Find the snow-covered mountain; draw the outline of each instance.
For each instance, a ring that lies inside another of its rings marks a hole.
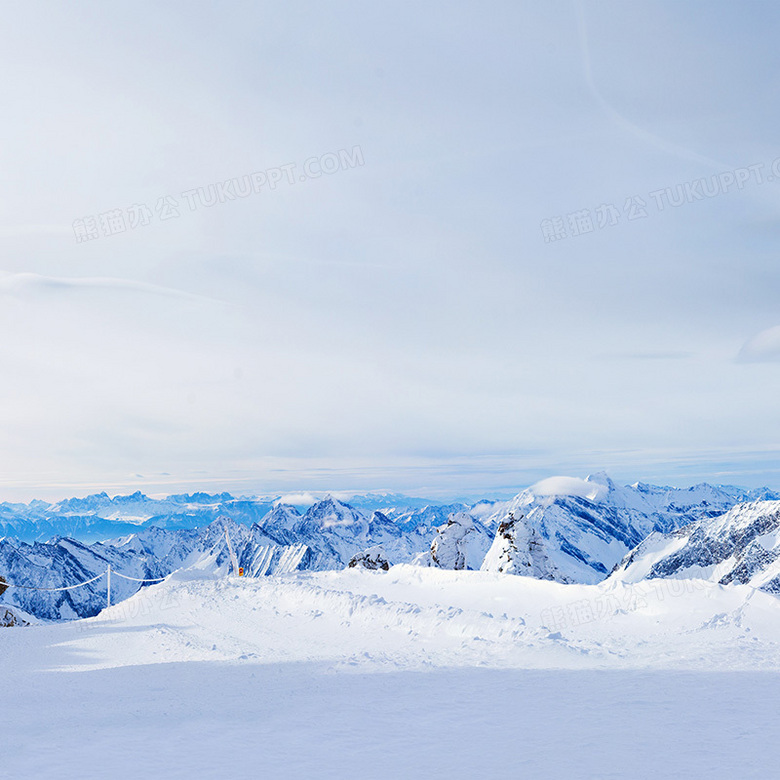
[[[156,560],[143,558],[100,543],[89,545],[67,538],[54,539],[47,543],[35,542],[31,544],[4,537],[0,542],[0,567],[6,580],[22,588],[9,587],[2,597],[3,604],[18,607],[31,614],[44,619],[67,619],[96,614],[106,606],[106,582],[104,578],[70,591],[53,591],[37,589],[55,589],[86,582],[105,572],[109,564],[118,572],[140,579],[160,577],[163,573]],[[111,584],[116,602],[128,597],[138,590],[138,585],[124,580],[118,580]]]
[[[562,582],[596,583],[604,579],[626,554],[653,532],[668,532],[700,519],[721,515],[736,504],[757,497],[780,497],[766,490],[748,491],[736,488],[703,484],[687,489],[660,487],[639,483],[625,487],[617,486],[606,474],[598,473],[583,480],[566,477],[556,477],[545,480],[522,492],[484,519],[485,525],[495,529],[496,535],[482,565],[483,570],[525,575]]]
[[[772,593],[780,593],[780,500],[749,502],[738,505],[719,517],[700,520],[668,534],[653,533],[626,556],[609,578],[632,583],[645,579],[664,577],[710,580],[724,585],[732,583],[748,584]]]
[[[492,535],[481,523],[465,512],[455,512],[449,516],[448,521],[436,529],[437,533],[428,550],[416,556],[413,561],[416,565],[453,570],[474,570],[479,569],[490,546]]]
[[[374,511],[369,515],[331,496],[311,506],[302,517],[295,508],[278,504],[260,523],[260,527],[269,532],[287,532],[286,542],[304,543],[317,554],[317,565],[311,568],[338,568],[346,564],[355,553],[377,545],[382,547],[391,564],[407,561],[430,543],[431,532],[425,527],[419,526],[408,532],[380,511]]]
[[[455,503],[443,505],[428,503],[421,507],[409,507],[403,504],[392,507],[382,509],[383,514],[389,518],[405,532],[416,531],[423,534],[428,534],[447,522],[449,517],[454,513],[467,510],[472,515],[471,509],[467,504]]]
[[[111,498],[104,494],[47,505],[42,502],[16,506],[14,523],[27,523],[27,529],[60,528],[69,522],[91,523],[114,532],[111,539],[88,543],[58,534],[47,543],[9,536],[0,538],[0,572],[10,583],[36,588],[59,588],[98,579],[77,590],[53,591],[9,588],[1,601],[45,620],[94,615],[106,605],[106,568],[136,579],[155,579],[187,566],[226,572],[231,564],[224,533],[226,521],[238,563],[249,577],[343,568],[354,560],[377,557],[365,551],[381,549],[381,557],[390,565],[408,562],[448,569],[474,569],[524,575],[566,583],[597,583],[649,536],[671,532],[690,523],[721,516],[736,504],[758,497],[780,499],[769,491],[750,491],[702,484],[686,490],[642,484],[620,488],[603,473],[583,479],[560,477],[544,480],[507,501],[481,501],[469,509],[462,504],[388,507],[370,510],[371,496],[361,496],[362,509],[329,496],[308,506],[307,511],[276,501],[198,494],[153,500],[139,493]],[[115,602],[136,592],[142,585],[116,577],[111,585]],[[735,535],[731,549],[738,554],[747,536]],[[767,558],[755,545],[749,553],[751,561]],[[8,517],[11,505],[1,505],[0,516]],[[385,494],[378,501],[392,500]]]
[[[132,534],[110,541],[89,544],[62,537],[54,538],[48,543],[29,543],[13,538],[0,538],[0,570],[8,582],[25,588],[9,588],[1,598],[4,603],[17,606],[40,618],[53,619],[83,617],[96,614],[107,604],[105,571],[110,563],[114,573],[140,579],[161,578],[182,567],[194,567],[226,572],[231,564],[225,533],[226,525],[238,565],[251,577],[305,570],[339,569],[345,567],[356,554],[379,545],[391,564],[408,561],[430,545],[430,538],[415,530],[407,533],[377,510],[368,516],[347,504],[329,498],[312,505],[303,516],[293,507],[278,504],[257,523],[248,526],[221,518],[204,527],[191,529],[143,528]],[[112,599],[118,602],[136,592],[142,585],[119,577],[112,578]],[[63,591],[34,590],[26,588],[59,588],[85,582],[99,576],[95,582],[73,590]]]

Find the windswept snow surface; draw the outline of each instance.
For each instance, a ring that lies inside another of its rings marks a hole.
[[[253,579],[218,578],[203,571],[183,571],[88,620],[0,630],[0,649],[4,671],[1,776],[17,778],[219,777],[249,773],[256,777],[425,778],[529,777],[538,778],[746,778],[771,776],[780,720],[775,707],[780,688],[780,599],[747,586],[660,579],[634,584],[571,585],[482,571],[451,571],[400,565],[385,573],[362,570],[307,572]]]

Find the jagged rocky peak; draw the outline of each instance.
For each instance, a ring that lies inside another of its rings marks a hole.
[[[246,531],[246,526],[237,522],[229,515],[220,515],[215,520],[208,524],[205,528],[216,534],[224,534],[226,529],[232,536],[233,534],[240,535]]]
[[[739,504],[723,514],[713,518],[706,517],[670,533],[654,533],[629,553],[612,572],[611,578],[626,582],[663,577],[686,579],[705,579],[725,585],[734,583],[745,584],[773,593],[780,593],[780,500],[768,500]]]
[[[301,519],[301,515],[297,508],[291,505],[282,503],[277,503],[273,507],[265,516],[260,523],[261,527],[276,527],[290,531]]]
[[[53,507],[54,511],[64,513],[75,512],[94,511],[111,505],[112,500],[105,491],[96,494],[92,494],[82,498],[73,498],[65,499],[56,503]]]
[[[372,514],[368,521],[366,528],[367,536],[378,545],[387,544],[393,546],[403,535],[402,530],[390,519],[382,511],[376,510]]]
[[[543,480],[517,496],[489,519],[488,524],[498,530],[482,566],[484,570],[526,575],[563,582],[595,583],[604,578],[622,556],[643,538],[654,526],[649,514],[627,506],[620,489],[602,475],[595,475],[588,480],[560,477]]]
[[[654,532],[666,533],[701,519],[721,515],[754,492],[731,487],[703,484],[688,488],[659,487],[642,483],[624,487],[616,484],[602,471],[583,479],[569,477],[552,477],[539,482],[499,508],[485,523],[496,530],[504,524],[482,566],[488,570],[536,572],[532,575],[567,582],[595,583],[602,580],[636,546]],[[509,525],[510,515],[516,518],[523,514],[524,522]]]
[[[381,511],[376,510],[372,512],[369,522],[370,527],[381,529],[396,529],[399,527]]]
[[[365,517],[361,512],[351,506],[336,499],[331,496],[327,497],[311,506],[303,517],[309,523],[314,523],[326,528],[334,526],[346,526],[365,523]]]
[[[478,569],[490,544],[491,534],[468,513],[460,511],[452,513],[445,524],[438,527],[437,534],[431,543],[429,551],[420,554],[413,561],[416,565],[429,566],[455,570]]]
[[[547,552],[543,538],[537,529],[527,523],[524,514],[518,510],[510,510],[505,520],[499,523],[495,539],[486,555],[482,566],[484,570],[531,577],[562,582],[573,582],[572,578],[560,571]]]
[[[355,554],[350,560],[348,564],[348,568],[360,568],[370,570],[376,570],[389,571],[390,564],[381,545],[377,545]]]
[[[406,533],[415,531],[419,534],[427,534],[446,522],[449,515],[454,512],[468,510],[464,504],[449,504],[447,505],[427,505],[410,509],[405,507],[389,509],[383,513],[394,522],[401,531]]]
[[[460,570],[467,568],[465,546],[464,542],[469,534],[474,532],[474,522],[470,515],[461,512],[451,515],[447,524],[440,528],[438,534],[431,544],[431,555],[435,563],[441,568]]]

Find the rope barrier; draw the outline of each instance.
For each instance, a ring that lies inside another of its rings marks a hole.
[[[121,574],[114,570],[109,563],[106,570],[89,580],[75,585],[56,588],[48,588],[20,585],[7,582],[0,576],[0,593],[9,588],[48,592],[62,592],[76,589],[90,584],[105,576],[107,580],[106,590],[107,606],[111,607],[111,579],[112,575],[134,582],[143,583],[162,582],[166,578],[142,579],[136,578]],[[227,526],[225,526],[225,539],[234,567],[234,573],[237,573],[237,561],[230,542]],[[217,543],[213,546],[211,552],[221,543],[223,539],[218,539]]]
[[[36,591],[51,592],[61,592],[68,591],[83,587],[97,581],[105,576],[107,579],[107,606],[111,607],[111,575],[118,576],[126,580],[142,583],[161,582],[166,578],[144,579],[136,578],[121,574],[113,570],[109,563],[105,572],[101,573],[89,580],[75,585],[56,588],[49,588],[21,585],[7,582],[0,578],[0,593],[7,588],[12,588]]]

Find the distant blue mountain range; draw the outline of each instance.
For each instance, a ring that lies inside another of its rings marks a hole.
[[[45,541],[54,537],[68,537],[84,542],[100,541],[137,532],[145,528],[192,529],[208,525],[220,516],[227,516],[237,523],[249,526],[262,520],[279,501],[279,497],[235,497],[227,493],[215,494],[199,493],[174,495],[161,499],[153,499],[140,492],[112,497],[104,492],[81,498],[69,498],[53,504],[38,500],[27,503],[0,503],[0,537],[5,536],[28,542]],[[349,498],[350,505],[366,512],[384,508],[411,510],[435,504],[429,500],[395,494],[362,494]]]

